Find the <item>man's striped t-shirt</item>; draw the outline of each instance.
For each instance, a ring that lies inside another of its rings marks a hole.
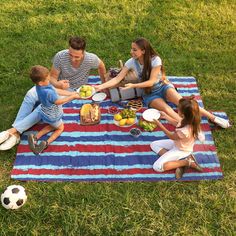
[[[77,68],[72,67],[68,49],[60,51],[56,54],[53,60],[53,65],[56,70],[60,71],[59,80],[69,80],[70,86],[70,88],[75,89],[87,83],[88,83],[88,79],[89,73],[91,69],[97,69],[100,61],[97,55],[84,51],[84,58],[80,66]]]

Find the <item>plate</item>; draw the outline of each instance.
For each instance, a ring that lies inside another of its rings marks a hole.
[[[83,99],[87,99],[91,97],[96,93],[95,88],[89,85],[87,85],[88,86],[92,87],[92,94],[90,96],[82,97],[80,98]],[[86,86],[86,85],[83,85],[79,87],[76,91],[77,93],[81,93],[80,92],[82,86]]]
[[[135,121],[133,124],[121,126],[119,125],[119,121],[116,121],[114,118],[113,120],[114,124],[120,127],[128,127],[132,126],[137,123],[137,118],[136,116]]]
[[[107,95],[105,93],[99,92],[101,93],[95,93],[92,98],[92,100],[96,102],[100,102],[104,100],[105,99]]]
[[[143,112],[142,116],[146,121],[153,122],[154,119],[159,119],[160,117],[160,112],[158,110],[154,109],[150,108],[152,109],[148,109]]]

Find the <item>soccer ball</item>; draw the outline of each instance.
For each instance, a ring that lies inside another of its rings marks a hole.
[[[10,185],[12,186],[8,186],[7,188],[1,196],[1,202],[4,208],[9,209],[17,209],[24,205],[27,199],[27,196],[24,187],[23,187],[19,185]]]

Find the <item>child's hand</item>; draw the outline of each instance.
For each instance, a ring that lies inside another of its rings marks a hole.
[[[164,111],[160,111],[160,118],[163,119],[167,119],[167,115],[168,116]]]
[[[73,97],[75,98],[73,99],[80,99],[80,97],[79,93],[76,92]]]
[[[161,122],[157,119],[153,119],[153,121],[158,125],[156,126],[160,126]]]

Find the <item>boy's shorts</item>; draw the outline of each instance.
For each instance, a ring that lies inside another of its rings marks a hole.
[[[58,128],[63,122],[61,118],[60,120],[50,123],[49,122],[47,123],[55,128]]]

